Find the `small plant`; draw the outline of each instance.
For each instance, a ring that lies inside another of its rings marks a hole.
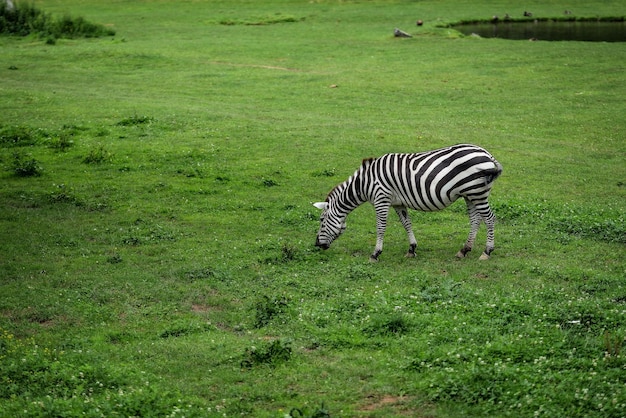
[[[133,115],[135,116],[128,117],[123,119],[116,123],[117,126],[134,126],[152,123],[154,120],[154,118],[148,116],[142,115],[143,116],[137,115]]]
[[[72,139],[73,135],[65,132],[62,132],[57,138],[53,138],[49,144],[49,147],[61,152],[65,152],[74,145],[74,141]]]
[[[605,356],[608,358],[615,358],[620,356],[621,349],[624,339],[619,335],[614,334],[608,331],[605,331],[604,336]]]
[[[23,126],[0,126],[0,146],[7,147],[17,147],[30,145],[34,145],[37,139],[30,128]]]
[[[365,328],[365,333],[369,335],[392,336],[396,336],[405,334],[409,332],[413,326],[405,315],[400,313],[393,313],[395,314],[377,317],[372,320],[372,323]]]
[[[26,156],[20,153],[15,153],[13,156],[13,172],[16,176],[21,177],[29,177],[40,176],[43,170],[38,161],[32,157]]]
[[[229,26],[237,25],[256,26],[260,26],[273,24],[286,23],[292,23],[302,21],[306,19],[303,17],[298,18],[290,15],[283,15],[279,13],[273,16],[266,16],[246,19],[228,18],[224,18],[219,20],[219,24]]]
[[[160,333],[160,338],[173,338],[185,336],[187,335],[196,334],[208,331],[212,328],[207,324],[195,324],[184,323],[182,324],[175,324],[169,328],[165,330]]]
[[[198,281],[205,281],[210,279],[217,281],[227,281],[231,278],[228,272],[217,268],[206,267],[199,268],[190,270],[186,270],[181,274],[181,278],[188,282],[192,283]]]
[[[112,161],[112,153],[110,152],[101,145],[97,147],[92,149],[91,149],[87,155],[83,159],[83,163],[88,164],[100,164],[106,162]]]
[[[323,401],[320,406],[314,409],[313,411],[309,412],[308,408],[292,408],[289,413],[288,417],[295,418],[331,418],[330,412]]]
[[[121,256],[117,253],[115,253],[113,254],[107,258],[107,262],[111,264],[118,264],[122,262],[123,260]]]
[[[284,342],[279,339],[273,341],[267,345],[258,348],[254,346],[246,349],[244,354],[244,358],[241,363],[241,367],[248,369],[260,365],[276,366],[276,365],[287,361],[291,358],[292,352],[291,344],[288,342]]]
[[[271,179],[264,179],[263,181],[263,185],[266,187],[272,187],[280,185],[275,180]]]
[[[292,261],[296,259],[298,255],[298,248],[295,246],[285,243],[284,243],[281,248],[281,260],[285,262],[290,261]]]
[[[333,167],[333,169],[326,169],[312,173],[312,176],[315,177],[333,177],[336,175],[336,171]]]
[[[261,328],[267,325],[276,317],[282,314],[287,310],[288,304],[287,298],[283,297],[269,297],[265,295],[255,304],[255,310],[256,314],[254,328]]]
[[[48,199],[50,203],[63,203],[70,204],[74,205],[78,207],[85,205],[74,193],[72,188],[68,187],[64,184],[59,184],[55,186],[53,191],[48,195]]]

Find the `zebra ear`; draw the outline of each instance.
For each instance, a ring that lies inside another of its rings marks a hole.
[[[315,202],[317,203],[313,203],[313,207],[314,206],[319,209],[324,210],[328,207],[328,202]]]

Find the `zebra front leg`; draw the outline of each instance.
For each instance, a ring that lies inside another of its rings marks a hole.
[[[370,258],[370,262],[377,262],[379,256],[383,250],[383,245],[384,237],[389,209],[390,205],[387,203],[376,203],[375,206],[376,217],[377,233],[377,239],[375,249]]]
[[[417,242],[414,233],[413,233],[411,221],[406,207],[400,206],[393,206],[398,215],[400,220],[408,235],[410,245],[405,257],[410,258],[415,257],[415,253],[417,245]]]
[[[466,203],[469,217],[470,221],[470,231],[467,239],[463,247],[456,255],[457,258],[463,258],[472,250],[482,218],[475,205],[470,201],[466,198]]]

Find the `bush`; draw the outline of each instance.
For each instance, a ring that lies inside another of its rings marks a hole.
[[[37,137],[30,128],[23,126],[0,126],[0,146],[7,147],[15,147],[33,145],[37,142]]]
[[[371,336],[397,336],[407,334],[413,327],[413,325],[408,317],[400,312],[387,315],[382,315],[374,317],[371,322],[364,330],[365,333]]]
[[[251,368],[258,365],[266,365],[275,366],[290,359],[292,354],[292,349],[290,343],[279,340],[275,340],[269,344],[259,348],[253,347],[246,349],[241,365],[244,368]]]
[[[67,38],[90,37],[111,36],[115,35],[115,31],[98,24],[87,22],[84,18],[80,17],[74,18],[67,16],[57,19],[35,7],[34,5],[26,3],[18,3],[13,6],[8,6],[4,0],[0,2],[0,34],[4,34],[22,36],[27,36],[32,34],[36,34],[41,38],[47,38],[49,44],[53,44],[55,38]]]
[[[288,300],[284,297],[273,297],[263,296],[263,298],[256,303],[255,308],[256,315],[255,316],[255,321],[254,328],[261,328],[267,325],[276,317],[286,312],[288,305]]]
[[[40,176],[43,170],[38,161],[32,157],[28,157],[24,155],[19,153],[15,153],[13,159],[13,171],[16,176],[21,177],[27,177]]]
[[[100,164],[106,162],[112,161],[112,153],[107,150],[102,146],[98,146],[98,147],[91,149],[87,155],[83,159],[83,163],[88,164]]]

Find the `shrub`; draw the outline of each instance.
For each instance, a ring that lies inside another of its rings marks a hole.
[[[30,145],[34,145],[37,140],[36,136],[30,128],[22,126],[0,126],[0,146],[7,147],[16,147]]]
[[[98,147],[91,149],[87,155],[83,159],[83,163],[90,164],[99,164],[111,161],[112,157],[112,153],[107,150],[102,146],[98,146]]]
[[[408,333],[413,327],[413,325],[406,315],[399,313],[394,313],[389,315],[382,315],[373,318],[371,323],[364,329],[365,333],[372,336],[380,335],[381,336],[399,336]]]
[[[255,320],[255,328],[261,328],[269,324],[271,320],[285,312],[288,306],[288,300],[284,297],[269,297],[265,295],[256,303],[255,308],[256,315]]]
[[[43,170],[38,161],[32,157],[28,157],[24,155],[19,153],[15,153],[13,157],[13,171],[16,176],[21,177],[27,177],[40,176]]]
[[[264,365],[275,366],[280,363],[287,361],[291,358],[292,353],[292,349],[289,342],[284,342],[279,339],[259,348],[255,347],[247,348],[244,354],[244,358],[241,363],[242,368],[251,368],[258,365]]]
[[[36,34],[43,38],[47,38],[49,44],[54,44],[55,38],[67,38],[90,37],[111,36],[115,35],[115,31],[98,24],[89,23],[84,18],[80,17],[74,18],[67,16],[57,19],[32,5],[24,2],[18,3],[10,8],[4,0],[0,2],[0,34],[5,34],[21,36],[27,36],[31,34]]]

